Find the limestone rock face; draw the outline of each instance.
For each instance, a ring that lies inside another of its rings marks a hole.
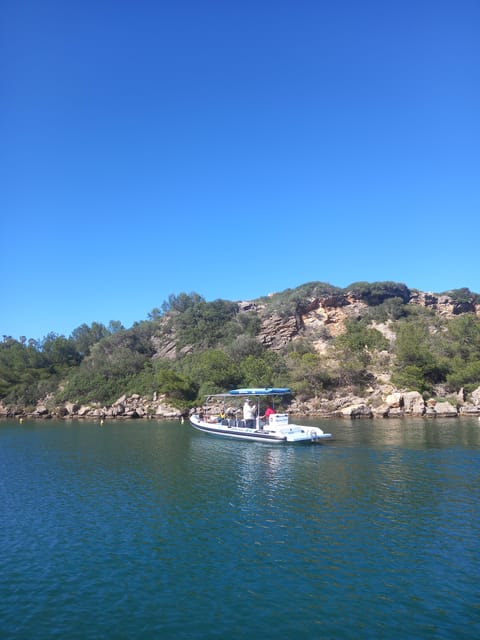
[[[403,396],[400,392],[396,392],[388,395],[385,399],[385,403],[391,408],[399,408],[403,407]]]
[[[475,405],[471,403],[465,403],[460,406],[459,412],[461,415],[468,416],[479,416],[480,414],[480,405]]]
[[[156,417],[160,417],[168,419],[177,418],[179,417],[179,411],[172,407],[164,404],[160,404],[157,408],[155,413]]]
[[[261,330],[258,336],[258,340],[268,348],[275,350],[280,349],[289,343],[299,333],[299,328],[295,317],[291,317],[284,319],[277,315],[274,315],[267,318],[263,321]]]
[[[356,404],[344,408],[339,411],[340,415],[344,417],[349,417],[353,419],[358,418],[373,418],[373,413],[370,407],[365,404]]]
[[[160,394],[155,394],[153,398],[145,398],[136,393],[129,396],[125,394],[119,398],[110,406],[102,406],[98,403],[94,405],[79,405],[69,402],[62,406],[57,407],[54,413],[56,417],[70,419],[74,418],[95,419],[99,420],[108,419],[144,419],[152,417],[170,419],[179,419],[181,416],[181,412],[173,406],[169,405],[164,396]],[[39,406],[31,417],[52,417],[49,411],[44,407]]]
[[[469,299],[460,302],[453,299],[448,295],[438,295],[428,292],[412,292],[410,297],[409,304],[413,304],[434,310],[444,316],[451,317],[467,312],[477,313],[478,309],[473,296]]]
[[[66,411],[66,415],[72,415],[79,411],[80,406],[72,402],[68,402],[66,403],[65,403],[64,407]]]
[[[407,392],[403,394],[403,402],[404,410],[405,414],[419,416],[423,415],[425,412],[425,403],[423,398],[419,392],[415,391],[411,392]]]
[[[414,391],[412,392],[395,392],[388,394],[385,398],[384,405],[387,410],[383,410],[380,412],[389,417],[401,417],[405,415],[412,416],[422,416],[425,412],[425,403],[422,396],[419,392]]]
[[[35,410],[34,413],[39,416],[45,416],[50,413],[46,406],[42,405],[38,405]]]
[[[476,388],[471,394],[472,401],[474,405],[480,405],[480,387]]]
[[[457,417],[458,413],[457,408],[452,406],[450,402],[438,402],[434,408],[435,413],[437,417]]]
[[[387,417],[390,418],[401,418],[405,416],[403,408],[396,408],[394,407],[389,409]]]
[[[376,407],[372,408],[373,416],[375,417],[382,418],[386,418],[390,417],[391,407],[386,403],[384,403]]]

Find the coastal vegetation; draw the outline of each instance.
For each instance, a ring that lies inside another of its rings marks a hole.
[[[419,392],[426,398],[471,391],[480,385],[480,318],[477,312],[480,296],[464,288],[439,294],[421,294],[398,282],[357,282],[344,289],[319,282],[313,282],[253,301],[235,302],[224,300],[207,301],[198,293],[173,294],[143,320],[126,329],[120,322],[82,324],[68,337],[51,332],[41,340],[4,336],[0,344],[0,399],[4,404],[31,407],[48,397],[52,403],[70,402],[110,404],[123,394],[164,395],[173,406],[185,411],[206,394],[220,392],[238,386],[287,386],[305,400],[349,391],[361,396],[376,385],[388,383],[399,389]]]

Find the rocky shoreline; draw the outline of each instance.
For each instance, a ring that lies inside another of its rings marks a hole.
[[[480,386],[467,396],[462,389],[455,397],[424,400],[419,392],[402,392],[389,388],[372,395],[368,398],[362,398],[351,395],[342,397],[314,399],[307,401],[293,400],[287,410],[291,414],[305,417],[362,419],[411,417],[418,418],[448,418],[480,416]],[[29,419],[52,419],[69,420],[73,419],[96,420],[121,420],[146,419],[179,420],[188,416],[169,404],[163,396],[148,398],[143,397],[138,394],[122,396],[110,406],[102,406],[98,404],[82,405],[68,402],[60,406],[54,406],[49,398],[32,409],[0,403],[0,418]]]

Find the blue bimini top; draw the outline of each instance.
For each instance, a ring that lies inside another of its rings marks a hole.
[[[232,390],[226,395],[283,395],[291,393],[291,390],[288,388],[242,388],[240,389]]]

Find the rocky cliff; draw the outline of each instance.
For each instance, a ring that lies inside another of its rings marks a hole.
[[[328,339],[339,335],[345,331],[345,320],[364,316],[370,305],[352,292],[338,295],[328,295],[311,299],[307,307],[294,316],[283,319],[276,314],[264,316],[262,323],[262,329],[259,337],[262,342],[273,349],[279,349],[289,342],[298,338],[308,336],[312,338],[319,352],[323,352]],[[447,295],[439,295],[416,291],[412,291],[408,298],[407,305],[423,307],[432,311],[444,317],[449,318],[465,313],[475,313],[480,319],[480,304],[476,302],[474,296],[469,300],[459,302]],[[255,309],[260,312],[264,310],[266,306],[253,302],[241,302],[241,309]],[[380,324],[376,327],[391,340],[392,336],[387,327]]]
[[[402,304],[428,309],[445,318],[451,318],[468,312],[480,317],[480,305],[475,294],[451,296],[409,290],[403,286],[392,286],[392,291],[371,291],[366,287],[303,298],[291,313],[280,313],[271,301],[275,294],[271,294],[268,299],[238,302],[238,313],[253,313],[258,315],[261,325],[256,338],[270,350],[280,350],[296,340],[307,339],[319,354],[326,354],[333,339],[345,332],[345,321],[365,316],[372,305],[371,296],[376,296],[375,302],[382,302],[381,296],[400,299]],[[419,393],[397,389],[391,384],[389,366],[374,370],[370,387],[362,391],[362,398],[346,388],[308,401],[294,400],[290,408],[291,413],[316,416],[356,417],[396,417],[400,416],[453,417],[464,415],[480,415],[480,387],[468,396],[461,390],[453,397],[442,397],[441,389],[436,400],[425,401]],[[158,418],[181,418],[179,411],[169,405],[163,396],[147,398],[134,394],[130,396],[123,396],[110,406],[91,405],[80,406],[70,402],[57,407],[49,396],[33,410],[26,413],[24,408],[0,405],[0,416],[16,416],[105,419]],[[154,358],[173,359],[177,356],[177,337],[171,327],[166,331],[160,331],[151,337],[155,352]],[[390,342],[396,340],[390,322],[377,322],[373,325]],[[186,346],[181,352],[188,353],[191,347]]]

